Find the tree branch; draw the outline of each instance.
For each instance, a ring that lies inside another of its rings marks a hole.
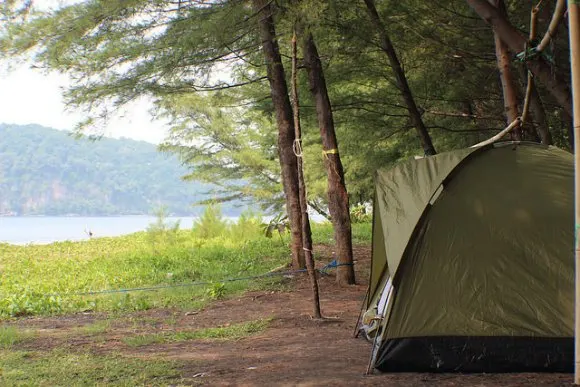
[[[469,148],[475,148],[480,147],[491,144],[497,141],[503,137],[515,128],[520,126],[521,124],[521,119],[518,117],[507,127],[499,133],[489,139],[474,145]]]
[[[474,119],[483,119],[488,120],[505,121],[501,118],[496,117],[498,116],[479,116],[474,114],[462,113],[448,112],[444,112],[433,110],[426,110],[423,112],[430,114],[442,116],[453,117],[465,118]]]
[[[318,213],[328,220],[331,221],[331,219],[330,215],[326,212],[319,206],[313,201],[308,201],[308,205]]]
[[[507,45],[512,52],[519,53],[526,49],[527,40],[499,11],[486,0],[466,0],[467,2],[482,19],[492,26],[494,30]],[[527,58],[526,64],[529,70],[543,83],[546,88],[571,117],[572,114],[572,102],[569,84],[556,74],[553,73],[550,65],[540,56]]]
[[[566,0],[558,0],[550,23],[547,31],[542,40],[537,47],[536,50],[538,53],[543,51],[548,45],[551,40],[555,34],[557,28],[565,12],[566,8]]]

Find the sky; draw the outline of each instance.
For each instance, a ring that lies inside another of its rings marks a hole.
[[[15,124],[37,124],[61,130],[72,130],[78,122],[84,118],[81,111],[68,111],[63,101],[61,88],[67,85],[68,81],[66,75],[54,74],[47,75],[43,72],[24,66],[18,69],[9,71],[5,70],[0,71],[0,123]],[[156,144],[163,140],[167,132],[167,125],[163,122],[153,120],[149,111],[153,104],[147,100],[142,100],[128,106],[123,113],[116,116],[105,126],[103,134],[108,137],[124,137],[151,142]]]
[[[48,75],[39,70],[31,69],[29,64],[21,67],[9,71],[5,68],[0,69],[0,123],[15,124],[36,124],[62,130],[71,130],[84,118],[81,111],[68,111],[63,102],[61,88],[69,84],[66,75],[52,74]],[[105,126],[103,134],[108,137],[124,137],[151,142],[156,144],[162,141],[167,133],[167,126],[164,122],[153,120],[149,111],[153,106],[151,101],[144,99],[130,105],[120,114],[115,117]],[[51,8],[72,3],[79,0],[37,0],[33,3],[39,8]]]

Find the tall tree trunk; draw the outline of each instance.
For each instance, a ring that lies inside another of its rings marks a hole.
[[[337,272],[337,282],[342,285],[355,283],[355,275],[353,265],[352,234],[349,207],[349,200],[345,182],[343,168],[338,150],[338,144],[335,131],[331,106],[321,63],[312,34],[308,32],[302,34],[305,67],[307,68],[310,88],[315,101],[317,115],[322,142],[325,162],[328,178],[328,193],[329,209],[334,229],[338,265]]]
[[[293,113],[295,133],[295,139],[297,159],[297,166],[299,186],[299,195],[301,212],[302,228],[303,248],[305,256],[306,265],[313,293],[313,313],[315,318],[322,318],[319,297],[319,289],[314,265],[312,239],[308,211],[306,188],[303,173],[303,165],[301,141],[300,108],[297,83],[297,48],[296,33],[294,32],[292,39],[292,93]]]
[[[525,133],[531,136],[534,141],[549,144],[551,140],[546,121],[544,109],[536,87],[534,77],[529,70],[524,71],[522,67],[520,69],[522,78],[527,80],[525,87],[525,96],[522,114],[522,126]],[[534,42],[537,37],[538,23],[542,12],[541,1],[536,6],[532,7],[530,18],[529,42]],[[538,130],[535,129],[533,123],[531,126],[527,121],[530,109],[534,118],[538,126]],[[502,10],[504,15],[508,14],[503,6]],[[541,137],[537,134],[540,133]]]
[[[551,145],[553,142],[545,112],[544,106],[534,80],[528,71],[527,75],[529,91],[529,105],[533,118],[537,125],[537,129],[536,133],[538,133],[542,144]],[[541,7],[541,0],[537,5],[532,8],[530,19],[530,26],[529,41],[535,41],[537,37],[538,23],[541,21],[546,22],[551,18],[549,29],[543,40],[554,35],[558,23],[556,21],[561,13],[558,9],[562,4],[556,6],[555,14],[552,16],[548,6]]]
[[[501,39],[494,26],[494,39],[497,64],[499,70],[502,87],[504,106],[504,110],[507,121],[507,125],[511,124],[519,115],[517,94],[514,79],[510,65],[509,51],[506,45]],[[507,18],[506,14],[505,5],[503,0],[488,0],[494,3],[494,5],[502,15]],[[522,141],[521,128],[515,128],[510,134],[513,140]]]
[[[530,95],[530,109],[532,113],[534,120],[538,126],[538,132],[540,136],[541,143],[547,145],[553,145],[553,140],[549,128],[548,122],[546,116],[545,110],[540,96],[534,83]]]
[[[381,20],[374,4],[374,0],[364,0],[370,17],[374,27],[378,33],[380,40],[381,49],[386,53],[392,69],[395,75],[397,86],[404,100],[408,110],[411,122],[416,129],[425,154],[428,156],[435,155],[436,151],[434,147],[430,136],[415,102],[406,77],[386,29]]]
[[[270,84],[271,96],[275,112],[278,129],[278,148],[283,186],[286,198],[286,204],[291,231],[291,245],[293,268],[305,268],[305,262],[302,237],[302,227],[299,196],[297,165],[297,159],[293,149],[295,137],[292,112],[284,70],[277,40],[270,1],[266,0],[253,0],[254,8],[257,13],[262,47],[266,62],[268,79]]]
[[[512,52],[517,53],[524,51],[527,40],[507,19],[500,14],[497,8],[492,5],[486,0],[466,0],[478,15],[492,26],[494,30],[507,45]],[[572,114],[572,102],[569,82],[565,81],[557,74],[553,74],[550,66],[541,56],[528,58],[526,64],[538,80],[543,83],[546,88],[571,117]]]
[[[575,135],[574,130],[573,119],[563,108],[560,112],[560,119],[562,124],[565,125],[565,129],[563,129],[563,133],[565,131],[568,141],[569,147],[572,152],[575,152]]]

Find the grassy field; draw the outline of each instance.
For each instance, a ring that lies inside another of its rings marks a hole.
[[[177,307],[192,308],[199,307],[211,300],[250,288],[271,285],[276,279],[224,282],[223,279],[246,277],[265,273],[274,268],[289,262],[288,235],[275,234],[270,238],[265,237],[259,219],[245,215],[235,224],[228,224],[213,215],[197,223],[192,230],[181,230],[166,224],[161,220],[147,231],[117,238],[99,238],[84,242],[64,242],[47,245],[19,246],[0,244],[0,319],[30,315],[49,315],[85,311],[104,311],[108,312],[144,310],[157,307]],[[318,224],[313,226],[313,238],[316,243],[333,243],[331,224]],[[370,240],[370,224],[354,225],[354,241],[361,242]],[[152,287],[167,286],[167,288],[153,291],[119,291],[123,289]],[[78,295],[81,293],[106,291],[102,294]],[[207,284],[202,286],[188,286],[199,281]]]
[[[156,343],[162,343],[193,340],[197,339],[232,340],[243,338],[259,332],[266,328],[269,322],[268,320],[258,320],[232,325],[225,327],[214,327],[183,332],[177,332],[154,334],[150,334],[130,336],[123,339],[124,343],[132,347],[138,347]]]
[[[259,220],[253,217],[243,217],[235,224],[227,224],[212,214],[189,230],[181,230],[160,220],[146,231],[118,238],[100,238],[82,242],[64,242],[47,245],[14,246],[0,243],[0,319],[4,320],[0,326],[0,384],[10,386],[79,386],[190,385],[198,375],[185,370],[192,367],[182,361],[136,355],[145,347],[174,345],[191,340],[218,341],[236,340],[259,334],[271,324],[270,316],[252,317],[229,324],[183,327],[183,318],[192,310],[198,310],[209,302],[248,290],[281,288],[282,277],[227,282],[223,279],[246,277],[263,274],[290,262],[289,235],[274,234],[268,239]],[[93,322],[70,328],[48,329],[20,325],[18,317],[61,315],[80,311],[100,312]],[[333,232],[331,224],[315,224],[313,228],[313,238],[316,244],[333,244]],[[357,224],[353,226],[355,244],[370,242],[371,225]],[[123,333],[115,348],[109,351],[93,349],[115,340],[110,334],[120,329]],[[168,315],[161,314],[150,322],[139,313],[151,313],[156,316],[157,311],[133,312],[166,307],[173,309]],[[168,287],[152,291],[106,292],[148,287]],[[100,291],[104,294],[79,295],[78,293]],[[204,286],[188,286],[204,282]]]
[[[177,369],[180,365],[176,362],[168,361],[136,359],[114,354],[100,355],[89,353],[72,353],[66,350],[54,350],[50,352],[8,351],[0,351],[0,379],[5,386],[106,386],[110,385],[125,386],[148,385],[146,386],[167,385],[169,380],[175,386],[175,379],[179,374]]]

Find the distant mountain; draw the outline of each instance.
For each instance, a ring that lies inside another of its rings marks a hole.
[[[208,198],[207,193],[212,186],[191,182],[185,182],[180,179],[187,171],[174,156],[158,152],[155,145],[146,142],[123,139],[104,138],[96,141],[85,139],[75,139],[65,132],[36,125],[16,125],[0,124],[0,215],[82,215],[87,216],[152,214],[158,208],[165,206],[170,214],[183,216],[200,214],[202,208],[191,205],[197,201]],[[233,207],[223,207],[224,214],[233,215],[238,211]]]

